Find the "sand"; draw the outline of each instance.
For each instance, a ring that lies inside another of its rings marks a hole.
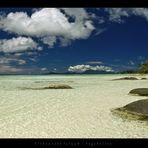
[[[113,115],[110,111],[113,108],[120,107],[134,101],[148,98],[143,96],[133,96],[128,94],[131,89],[142,87],[148,87],[148,80],[128,80],[110,81],[113,79],[123,77],[129,75],[75,75],[63,76],[65,75],[58,76],[53,75],[49,76],[0,76],[0,138],[70,138],[148,138],[148,123],[140,121],[129,121]],[[50,83],[63,84],[71,85],[75,89],[41,90],[23,90],[22,87],[37,87],[46,86]],[[143,76],[136,76],[137,78],[141,78]]]

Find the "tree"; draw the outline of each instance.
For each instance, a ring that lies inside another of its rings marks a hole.
[[[148,73],[148,60],[146,61],[142,64],[141,64],[139,69],[139,73],[146,74]]]
[[[119,73],[124,74],[133,74],[137,73],[137,70],[124,70],[126,71],[122,71]]]

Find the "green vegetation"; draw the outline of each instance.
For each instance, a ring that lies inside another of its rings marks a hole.
[[[119,73],[124,74],[133,74],[137,73],[137,70],[125,70],[127,71],[122,71]]]
[[[148,60],[146,61],[142,64],[141,64],[138,72],[142,74],[147,74],[148,72]]]
[[[145,61],[141,64],[140,64],[138,69],[136,70],[129,70],[121,71],[118,73],[123,74],[138,74],[138,73],[142,75],[144,74],[148,74],[148,60]]]

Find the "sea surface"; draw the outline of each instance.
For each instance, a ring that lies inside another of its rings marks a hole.
[[[22,76],[0,76],[0,138],[73,138],[148,138],[148,123],[143,121],[132,121],[126,120],[112,114],[110,110],[114,108],[120,107],[134,101],[148,98],[146,97],[127,95],[131,89],[142,87],[148,87],[148,80],[126,80],[112,81],[112,79],[123,77],[128,75],[107,74],[105,75],[68,75]],[[39,90],[23,89],[26,88],[34,88],[47,86],[50,84],[65,84],[70,85],[74,89],[59,89]],[[144,76],[134,76],[140,78]]]

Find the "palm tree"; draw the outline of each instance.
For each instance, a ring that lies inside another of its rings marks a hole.
[[[146,61],[142,64],[141,64],[139,69],[139,73],[143,74],[147,74],[148,72],[148,60]]]

